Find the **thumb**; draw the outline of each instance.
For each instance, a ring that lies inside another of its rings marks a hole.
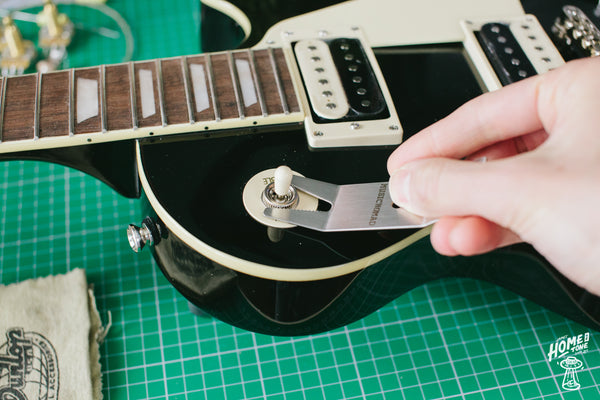
[[[389,184],[390,195],[395,204],[416,214],[431,217],[476,215],[487,219],[512,230],[522,214],[526,215],[525,209],[528,203],[528,189],[519,187],[524,185],[517,180],[523,177],[523,173],[518,172],[518,163],[513,161],[497,160],[487,163],[441,158],[431,158],[413,161],[392,172]]]

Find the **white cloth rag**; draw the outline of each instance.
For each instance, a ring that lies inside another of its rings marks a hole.
[[[103,332],[92,291],[88,286],[84,270],[76,269],[66,274],[28,280],[0,287],[0,398],[35,400],[41,399],[52,400],[101,400],[101,370],[99,360],[98,338]]]

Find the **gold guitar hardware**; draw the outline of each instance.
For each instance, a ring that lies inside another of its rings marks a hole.
[[[7,16],[2,19],[4,29],[2,41],[2,50],[0,62],[0,66],[3,76],[9,75],[22,74],[31,64],[36,55],[36,51],[32,42],[23,39],[19,30],[11,17]]]
[[[42,62],[38,65],[38,69],[56,70],[67,55],[67,46],[71,43],[74,33],[74,25],[65,13],[59,13],[55,4],[50,0],[46,0],[43,9],[37,16],[37,22],[40,27],[38,45],[42,48],[46,60]]]
[[[38,24],[40,26],[39,37],[39,46],[43,48],[62,47],[67,47],[71,42],[73,35],[73,24],[67,15],[63,13],[59,13],[55,4],[50,0],[46,0],[43,9],[37,16]]]

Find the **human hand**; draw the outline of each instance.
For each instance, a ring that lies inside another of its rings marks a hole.
[[[437,251],[446,255],[470,255],[483,253],[521,240],[530,243],[568,278],[589,291],[600,295],[600,57],[571,62],[546,74],[527,79],[481,96],[465,104],[449,116],[425,129],[402,144],[389,158],[390,192],[396,204],[425,217],[440,217],[431,234],[431,241]]]

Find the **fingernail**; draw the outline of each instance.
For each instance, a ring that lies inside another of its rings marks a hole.
[[[410,178],[410,174],[409,169],[401,168],[394,171],[391,176],[389,182],[389,186],[390,196],[395,204],[399,206],[405,206],[409,203],[410,197],[409,190]]]

